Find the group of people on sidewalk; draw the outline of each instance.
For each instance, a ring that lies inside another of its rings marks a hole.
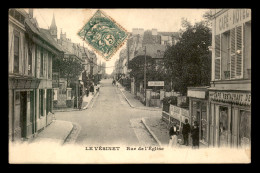
[[[178,127],[176,122],[170,127],[169,132],[170,139],[169,142],[169,147],[176,147],[180,144],[188,146],[189,144],[189,134],[191,134],[192,142],[192,148],[199,148],[199,127],[197,121],[194,122],[192,128],[188,122],[188,119],[185,119],[185,124],[183,124],[182,130]],[[180,132],[181,131],[181,135]]]
[[[85,92],[83,92],[83,94],[79,96],[79,100],[78,104],[79,102],[78,109],[81,110],[82,110],[82,106],[84,94],[87,98],[89,96],[89,92],[93,93],[91,94],[94,95],[94,85],[91,85],[89,89],[87,86]],[[100,85],[95,84],[96,87],[97,85],[96,92],[99,92]]]

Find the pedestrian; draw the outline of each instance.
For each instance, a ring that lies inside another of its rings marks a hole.
[[[82,96],[79,96],[79,103],[78,105],[79,107],[78,106],[79,110],[82,110],[82,106],[83,98]]]
[[[89,94],[89,87],[87,87],[86,90],[86,95],[88,98]]]
[[[94,88],[93,83],[90,87],[90,91],[92,94],[93,96],[94,94]]]
[[[194,123],[193,127],[191,131],[192,143],[192,148],[199,148],[199,127],[197,121],[194,121]]]
[[[187,145],[189,145],[188,138],[191,128],[190,130],[190,124],[188,123],[188,119],[185,119],[185,124],[183,126],[182,133],[184,141],[183,145],[189,146]]]
[[[177,146],[178,138],[177,136],[179,132],[179,127],[177,127],[177,123],[175,122],[173,126],[172,125],[169,131],[170,140],[169,141],[169,147],[176,147]]]

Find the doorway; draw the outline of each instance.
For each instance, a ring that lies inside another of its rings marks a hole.
[[[20,110],[20,121],[21,133],[21,137],[24,138],[26,137],[27,133],[26,134],[27,130],[27,119],[26,121],[27,117],[27,93],[26,91],[22,91],[21,93],[20,91],[20,107],[21,105]]]

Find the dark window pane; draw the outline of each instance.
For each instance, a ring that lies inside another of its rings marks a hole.
[[[14,37],[14,73],[19,73],[19,37],[15,36]]]

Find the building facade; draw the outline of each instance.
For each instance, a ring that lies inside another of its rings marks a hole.
[[[62,53],[58,46],[53,43],[40,29],[35,18],[33,18],[33,11],[29,9],[29,15],[24,9],[9,9],[9,79],[8,83],[9,89],[8,88],[9,98],[9,140],[15,141],[23,139],[28,139],[52,122],[52,59]]]
[[[251,143],[251,9],[215,9],[211,11],[212,13],[212,74],[210,87],[206,87],[188,88],[188,95],[190,98],[190,112],[192,117],[199,122],[201,131],[203,132],[200,136],[201,139],[206,145],[216,147],[250,147]]]

